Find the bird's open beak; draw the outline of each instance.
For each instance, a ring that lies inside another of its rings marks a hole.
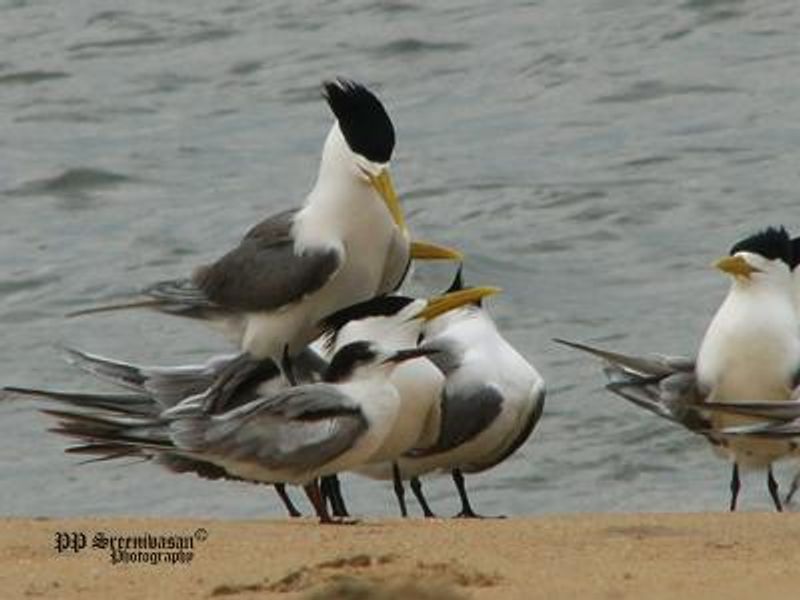
[[[388,168],[382,170],[379,175],[369,175],[370,182],[385,203],[393,219],[398,227],[403,233],[407,232],[407,227],[404,215],[397,196]]]
[[[448,247],[442,246],[432,243],[420,241],[411,241],[410,246],[410,255],[412,259],[419,260],[454,260],[459,261],[463,260],[463,254],[459,251]]]
[[[398,351],[386,359],[384,362],[400,363],[401,362],[438,353],[440,350],[433,348],[415,348],[411,349],[407,349]]]
[[[712,265],[720,270],[733,276],[742,277],[749,279],[752,273],[761,271],[760,270],[752,266],[741,256],[729,256],[718,260]]]
[[[489,286],[482,286],[463,289],[429,299],[426,307],[416,314],[413,318],[421,318],[425,320],[430,320],[449,311],[464,305],[476,302],[483,298],[500,292],[501,288]]]

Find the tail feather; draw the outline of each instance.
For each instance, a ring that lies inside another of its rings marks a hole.
[[[41,399],[59,402],[68,405],[88,409],[98,409],[114,413],[136,416],[152,416],[160,412],[154,401],[149,397],[143,394],[95,394],[79,393],[10,386],[3,389],[7,394],[29,396]]]
[[[70,318],[116,311],[143,308],[153,308],[157,309],[166,303],[162,300],[150,298],[141,300],[98,306],[66,313],[65,317]]]
[[[110,461],[125,458],[141,458],[149,461],[152,457],[143,453],[135,447],[123,447],[113,444],[88,443],[80,446],[72,446],[65,449],[65,453],[71,454],[92,455],[95,457],[80,461],[81,465]]]
[[[627,372],[632,372],[638,375],[660,377],[672,374],[677,369],[673,363],[683,359],[671,359],[659,357],[646,358],[622,354],[559,338],[552,338],[555,342],[583,351],[596,356]]]
[[[138,392],[144,392],[147,379],[141,368],[135,365],[84,352],[73,348],[64,347],[62,351],[67,362],[76,367],[94,376],[125,388]]]
[[[240,362],[244,364],[252,360],[241,354],[230,354],[214,356],[204,364],[172,367],[146,367],[120,361],[88,353],[71,348],[63,348],[66,360],[78,368],[99,378],[125,388],[148,395],[163,409],[170,408],[189,397],[205,392],[217,379],[219,375],[236,367]]]
[[[191,318],[205,319],[216,313],[225,312],[224,308],[208,299],[205,293],[195,285],[191,279],[185,278],[181,279],[158,282],[144,289],[141,294],[142,298],[119,303],[88,308],[68,313],[66,317],[75,317],[114,311],[143,308],[150,308],[169,314]]]
[[[133,447],[139,450],[152,450],[175,449],[169,437],[169,432],[165,424],[152,421],[121,419],[114,417],[108,417],[65,411],[47,410],[41,412],[58,419],[58,425],[48,430],[52,432],[91,443],[101,442],[115,445],[119,447]]]

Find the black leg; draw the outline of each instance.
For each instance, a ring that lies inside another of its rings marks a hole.
[[[337,504],[337,511],[341,517],[350,517],[349,512],[346,506],[344,498],[341,489],[341,485],[337,475],[333,474],[331,479],[333,491],[333,494]]]
[[[739,475],[739,468],[737,463],[734,463],[732,469],[730,485],[731,498],[730,501],[730,512],[736,511],[738,497],[741,486]]]
[[[321,492],[324,500],[329,501],[333,516],[340,517],[348,517],[349,515],[341,491],[340,483],[337,474],[321,477]]]
[[[281,368],[285,377],[289,381],[290,385],[295,386],[297,385],[297,381],[294,373],[291,361],[289,354],[289,347],[287,343],[284,347],[283,352],[281,363]]]
[[[467,495],[462,472],[457,468],[452,470],[452,477],[457,489],[462,505],[461,511],[456,516],[456,518],[483,518],[474,512],[471,506]]]
[[[318,480],[316,479],[304,486],[304,490],[316,512],[320,522],[326,524],[334,522],[328,513],[326,504],[322,497],[319,486]]]
[[[302,516],[298,509],[295,507],[286,491],[284,483],[276,483],[274,487],[289,514],[289,516],[294,518]]]
[[[394,491],[400,508],[401,516],[407,519],[408,515],[405,499],[405,490],[401,476],[399,466],[396,462],[392,462],[392,468]]]
[[[767,480],[768,488],[776,509],[778,512],[782,512],[783,510],[779,494],[778,485],[777,481],[775,480],[771,464],[768,469],[768,478]]]
[[[319,482],[320,492],[323,500],[329,508],[331,513],[335,515],[336,508],[330,484],[330,481],[327,476],[321,477]]]
[[[418,477],[412,477],[410,480],[410,486],[419,504],[423,511],[424,516],[427,518],[435,518],[436,516],[431,510],[423,494],[421,482]]]
[[[784,505],[789,505],[792,501],[794,496],[800,487],[800,470],[794,477],[791,483],[790,489],[786,496],[784,500]]]

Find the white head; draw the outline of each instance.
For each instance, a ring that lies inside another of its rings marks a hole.
[[[767,286],[779,286],[791,291],[792,273],[800,257],[795,258],[792,241],[783,227],[777,228],[769,227],[763,231],[737,242],[731,249],[729,255],[717,261],[714,266],[732,276],[734,289],[752,289]]]

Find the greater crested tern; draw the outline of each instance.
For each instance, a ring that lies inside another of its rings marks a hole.
[[[740,489],[739,468],[766,469],[768,489],[777,511],[783,510],[771,464],[794,451],[791,441],[752,435],[737,435],[770,404],[787,403],[797,396],[800,379],[800,323],[795,303],[793,272],[800,257],[795,256],[790,238],[784,228],[770,228],[735,243],[728,255],[715,263],[716,268],[731,276],[732,281],[728,294],[711,321],[701,342],[696,361],[686,358],[628,356],[564,340],[557,341],[598,356],[606,362],[605,370],[610,380],[607,389],[640,406],[706,437],[711,443],[715,453],[732,461],[730,510],[735,510]]]
[[[368,341],[378,343],[389,351],[416,346],[422,335],[426,323],[463,305],[474,303],[501,290],[494,287],[475,287],[449,291],[441,296],[425,299],[420,299],[399,295],[384,296],[360,303],[329,316],[322,324],[329,351],[335,353],[338,349],[356,341]],[[407,516],[400,470],[395,460],[414,447],[425,447],[436,443],[439,426],[439,405],[445,377],[427,356],[402,363],[394,370],[389,379],[399,392],[402,403],[397,417],[382,444],[373,454],[366,465],[353,468],[353,472],[371,476],[371,465],[391,462],[394,487],[403,517]],[[323,483],[333,486],[331,498],[335,511],[343,511],[341,516],[347,516],[343,501],[338,493],[338,484],[333,478]]]
[[[129,394],[99,393],[82,393],[11,387],[6,387],[3,391],[54,401],[83,410],[95,411],[90,416],[96,419],[104,416],[123,415],[133,424],[140,420],[151,420],[164,411],[184,402],[184,407],[202,407],[203,414],[210,415],[223,413],[262,396],[274,394],[290,385],[276,364],[269,360],[256,360],[243,353],[214,356],[203,364],[174,366],[141,366],[71,349],[64,348],[65,359],[80,369],[126,390]],[[86,444],[69,448],[67,452],[95,456],[87,462],[103,461],[120,458],[143,458],[175,473],[192,473],[204,479],[239,479],[213,463],[183,453],[152,449],[146,436],[142,438],[143,444],[138,446],[125,439],[114,443],[110,428],[102,441]],[[310,349],[306,349],[293,360],[293,372],[303,383],[321,381],[328,363]],[[295,517],[301,516],[280,482],[274,486],[289,515]],[[119,428],[121,434],[126,428]]]
[[[409,242],[408,228],[390,176],[389,164],[395,144],[395,131],[389,115],[377,97],[364,86],[342,78],[324,83],[324,96],[336,119],[325,141],[317,179],[302,208],[280,212],[255,225],[236,247],[214,263],[196,268],[190,278],[159,282],[143,291],[144,300],[79,311],[72,316],[127,308],[148,307],[165,313],[205,320],[222,329],[240,348],[256,358],[270,358],[279,362],[286,348],[292,357],[318,336],[317,323],[332,312],[397,288],[406,274],[411,258],[461,259],[460,253],[434,244]]]
[[[444,384],[429,427],[433,432],[426,433],[430,443],[411,450],[395,461],[401,479],[410,478],[412,489],[426,516],[434,516],[424,496],[419,476],[436,471],[450,471],[462,505],[457,517],[472,518],[478,517],[470,504],[462,474],[483,472],[499,464],[516,451],[530,436],[543,411],[545,395],[545,382],[535,368],[505,340],[479,300],[473,303],[444,313],[426,323],[419,349],[436,351],[428,357],[444,375]],[[395,478],[393,462],[388,461],[360,469],[360,473],[379,479]],[[449,292],[464,289],[460,269]]]
[[[226,475],[245,480],[268,483],[291,483],[303,486],[322,523],[332,522],[320,494],[317,477],[348,469],[366,460],[382,443],[397,415],[401,400],[388,378],[394,368],[402,362],[433,353],[432,349],[412,348],[388,352],[369,342],[355,342],[340,349],[332,359],[323,382],[295,386],[253,399],[218,414],[204,413],[204,404],[189,400],[151,416],[137,415],[131,417],[125,407],[114,408],[83,403],[86,408],[102,408],[107,414],[88,414],[82,411],[50,410],[43,411],[61,420],[56,432],[77,438],[84,443],[73,452],[111,454],[108,458],[117,457],[109,450],[131,448],[132,453],[144,449],[217,466]],[[45,392],[44,397],[61,399]]]

